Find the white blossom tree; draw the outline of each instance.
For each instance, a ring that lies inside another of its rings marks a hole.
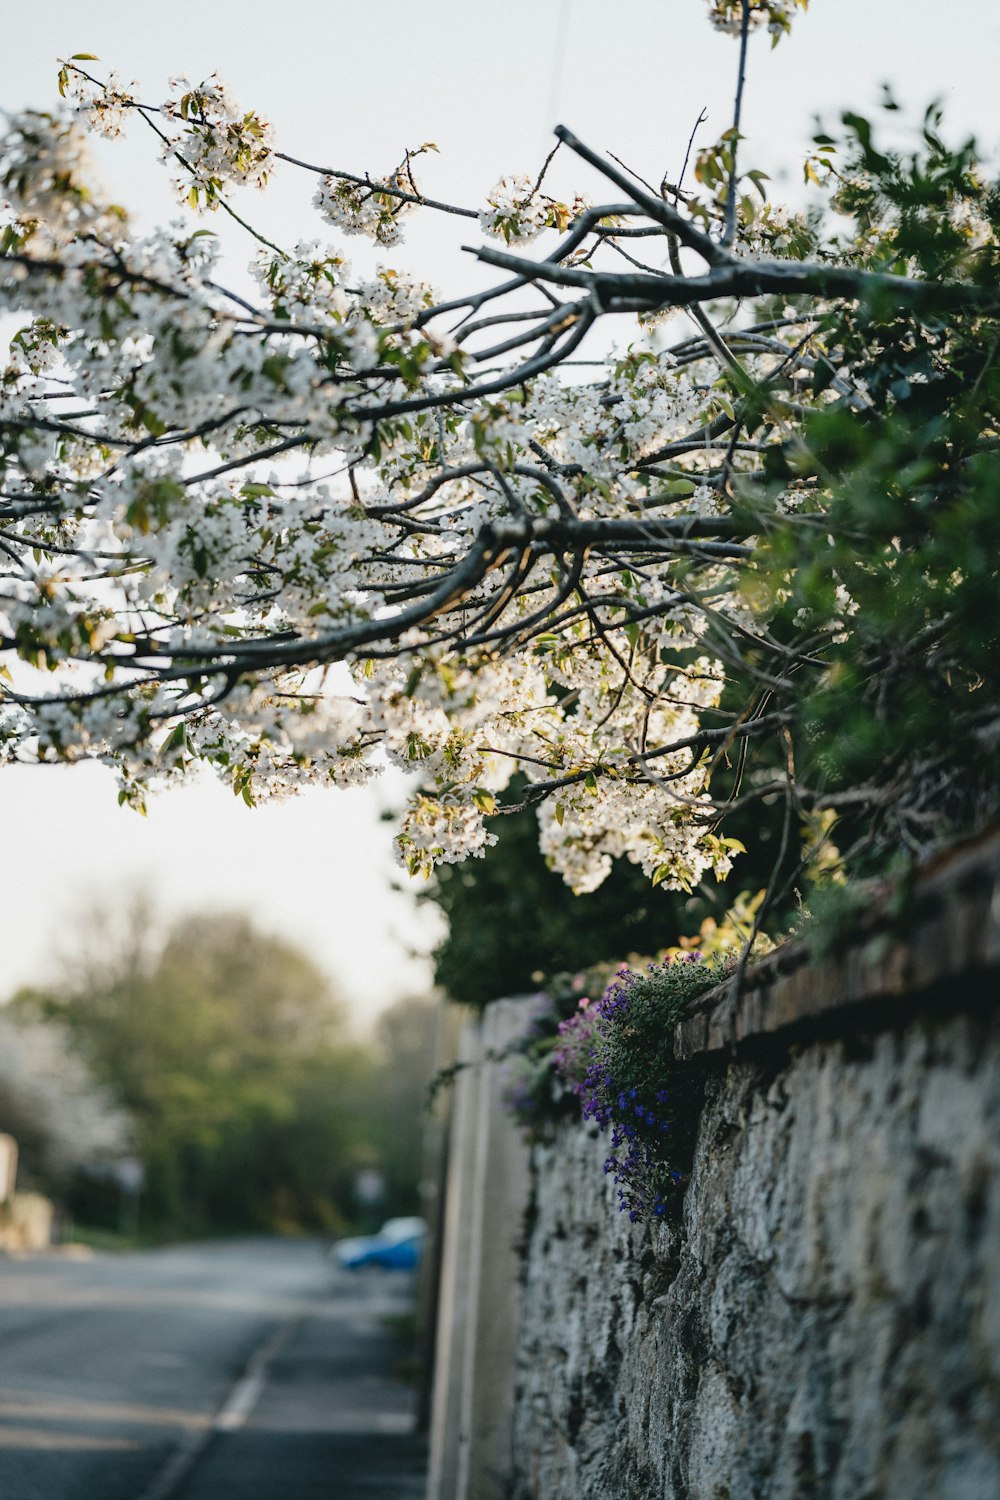
[[[739,844],[726,836],[725,813],[754,800],[781,808],[786,854],[804,822],[812,858],[830,858],[830,828],[841,817],[854,845],[919,849],[967,815],[967,760],[900,732],[899,683],[947,683],[958,743],[992,754],[995,686],[952,624],[996,592],[994,563],[929,556],[926,526],[946,489],[979,515],[995,465],[996,207],[968,148],[948,153],[928,116],[920,159],[877,151],[867,122],[849,117],[843,147],[823,136],[806,171],[849,217],[786,213],[738,158],[747,37],[760,24],[780,38],[804,0],[709,0],[710,20],[734,35],[738,56],[733,125],[716,144],[690,151],[678,181],[651,185],[559,127],[555,148],[599,175],[605,199],[550,197],[546,173],[504,176],[475,207],[428,199],[420,189],[421,144],[380,176],[312,164],[277,151],[270,121],[240,105],[220,79],[175,81],[159,106],[79,55],[62,66],[66,113],[17,116],[0,145],[0,189],[7,199],[0,300],[21,322],[0,380],[0,648],[14,660],[0,708],[0,759],[106,759],[120,768],[120,799],[141,808],[146,790],[207,761],[249,802],[310,783],[363,784],[387,759],[420,772],[397,842],[411,873],[484,851],[514,771],[526,774],[546,856],[576,890],[592,890],[621,855],[670,889],[726,872]],[[345,258],[350,235],[396,250],[414,213],[472,220],[475,257],[498,274],[484,290],[444,297],[394,265],[362,278]],[[128,125],[149,131],[188,219],[138,237],[88,167],[86,132],[115,137]],[[229,201],[236,186],[264,188],[277,169],[300,173],[325,238],[284,248],[261,239]],[[255,300],[226,288],[205,214],[230,213],[254,236]],[[839,694],[865,701],[881,738],[859,770],[827,752]],[[913,435],[931,430],[915,404],[931,393],[948,417],[975,381],[976,412],[928,454]],[[909,461],[902,515],[851,511],[858,495],[890,490]],[[902,606],[898,631],[878,609],[889,593]],[[594,329],[611,323],[620,342],[611,354]]]
[[[74,1050],[70,1033],[58,1023],[31,1015],[23,1006],[0,1008],[0,1126],[18,1136],[26,1136],[39,1165],[57,1177],[65,1176],[75,1168],[122,1157],[134,1147],[134,1124]]]

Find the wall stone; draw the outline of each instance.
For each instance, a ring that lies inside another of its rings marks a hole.
[[[995,1004],[996,982],[978,975],[968,992],[866,1033],[853,1014],[848,1038],[767,1039],[752,1056],[718,1054],[703,1067],[705,1099],[692,1175],[680,1226],[629,1226],[601,1169],[607,1143],[586,1126],[568,1124],[534,1153],[514,1422],[515,1471],[510,1492],[518,1500],[906,1500],[995,1500],[1000,1493],[1000,1031]]]

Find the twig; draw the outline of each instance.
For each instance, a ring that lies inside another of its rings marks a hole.
[[[731,133],[731,162],[726,205],[726,217],[722,243],[728,250],[735,238],[736,220],[737,168],[738,147],[746,64],[750,16],[750,0],[742,0],[742,8],[737,90],[734,105],[734,115]]]

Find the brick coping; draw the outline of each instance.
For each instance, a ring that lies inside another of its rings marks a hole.
[[[894,920],[890,912],[896,888],[887,883],[873,888],[870,908],[839,954],[815,962],[804,940],[789,942],[748,969],[740,993],[732,978],[702,996],[674,1033],[674,1052],[681,1059],[732,1050],[745,1043],[791,1029],[816,1031],[818,1022],[866,1003],[885,1001],[891,1024],[895,1012],[964,976],[997,974],[994,996],[1000,994],[1000,831],[995,830],[931,860],[917,876],[904,921]]]

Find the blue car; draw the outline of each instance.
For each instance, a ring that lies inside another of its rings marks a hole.
[[[402,1217],[388,1220],[375,1235],[344,1239],[334,1244],[330,1254],[342,1268],[351,1270],[366,1266],[375,1266],[396,1270],[416,1270],[419,1266],[427,1228],[425,1221],[418,1217]]]

